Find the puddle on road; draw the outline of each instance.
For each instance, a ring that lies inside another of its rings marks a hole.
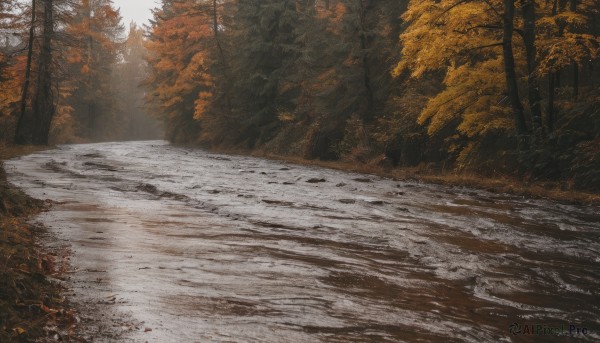
[[[598,208],[569,206],[438,186],[407,183],[325,169],[290,165],[248,157],[226,156],[170,146],[163,142],[132,142],[65,146],[6,163],[10,180],[23,188],[32,196],[56,202],[52,210],[37,217],[59,239],[53,244],[68,246],[73,253],[69,284],[73,300],[80,306],[83,334],[95,342],[413,342],[539,341],[540,336],[510,334],[509,325],[558,326],[587,328],[588,334],[569,337],[576,341],[599,341],[600,337],[600,216]],[[566,337],[544,336],[544,342],[561,341]]]

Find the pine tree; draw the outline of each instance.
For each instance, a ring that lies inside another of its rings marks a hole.
[[[69,31],[75,42],[68,54],[67,60],[69,64],[68,73],[73,91],[69,101],[74,110],[75,119],[78,124],[78,136],[93,140],[114,138],[118,137],[119,122],[118,113],[115,90],[111,83],[111,73],[117,62],[123,28],[120,15],[110,0],[84,0],[77,9]]]
[[[295,2],[283,0],[269,0],[267,1],[238,1],[235,5],[234,22],[230,39],[237,50],[231,61],[231,69],[235,79],[232,86],[235,96],[233,100],[234,114],[237,122],[235,142],[251,147],[258,143],[264,143],[273,138],[279,125],[278,113],[287,111],[293,107],[293,93],[295,88],[285,81],[290,74],[299,53],[295,29],[298,25],[299,17]]]
[[[391,91],[390,61],[397,58],[398,50],[393,48],[400,30],[399,18],[406,5],[405,1],[370,1],[344,0],[329,4],[330,8],[327,18],[329,30],[336,35],[328,39],[330,47],[325,58],[331,64],[327,74],[329,89],[324,91],[327,96],[320,98],[317,106],[323,109],[323,116],[331,119],[322,121],[328,137],[342,137],[336,141],[326,143],[334,146],[338,156],[351,154],[354,149],[358,154],[367,153],[372,149],[372,130],[376,120],[381,120]]]
[[[207,4],[186,0],[162,1],[162,8],[155,11],[148,43],[147,42],[148,55],[149,77],[144,82],[148,90],[147,100],[157,118],[164,122],[167,137],[171,142],[189,143],[197,140],[199,133],[199,119],[204,116],[209,102],[212,97],[212,78],[208,70],[207,53],[204,48],[213,37],[210,27],[210,12],[199,10],[198,6]]]

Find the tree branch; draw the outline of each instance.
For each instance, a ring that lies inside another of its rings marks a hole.
[[[502,18],[502,14],[496,10],[496,8],[488,1],[490,0],[483,0],[494,13],[500,18]]]
[[[473,26],[461,31],[462,30],[454,30],[455,32],[463,34],[467,34],[468,32],[478,28],[491,29],[495,29],[502,30],[503,28],[502,26],[492,25],[475,25],[477,26]]]
[[[459,1],[443,11],[443,12],[432,21],[432,25],[436,23],[441,17],[454,8],[458,6],[472,0],[461,0]]]
[[[497,43],[481,46],[471,48],[465,51],[470,51],[475,50],[488,48],[492,47],[501,46],[505,43],[502,42],[498,42],[500,43]]]

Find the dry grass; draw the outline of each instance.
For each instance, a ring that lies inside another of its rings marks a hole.
[[[507,177],[499,178],[488,178],[473,174],[461,173],[463,174],[445,174],[441,175],[427,174],[423,175],[421,179],[425,182],[447,185],[458,185],[486,190],[496,193],[503,193],[534,198],[539,198],[546,199],[568,204],[589,205],[600,206],[600,194],[594,193],[589,193],[577,190],[573,190],[569,184],[558,182],[524,181]]]
[[[309,160],[298,157],[276,155],[264,152],[255,152],[251,155],[297,164],[317,166],[331,169],[351,171],[359,173],[370,174],[401,180],[412,180],[448,186],[459,186],[485,190],[495,193],[503,193],[520,196],[545,199],[568,204],[589,205],[600,206],[600,194],[574,190],[570,184],[562,182],[525,181],[507,176],[492,178],[465,172],[461,173],[433,171],[424,167],[402,168],[385,168],[380,166],[361,163],[354,163],[343,161],[331,161]]]
[[[307,159],[296,156],[274,154],[268,151],[260,150],[235,149],[219,147],[206,149],[218,153],[236,155],[248,155],[302,165],[316,166],[331,169],[349,171],[366,174],[371,174],[401,180],[414,180],[422,182],[442,185],[466,187],[485,190],[495,193],[502,193],[533,198],[545,199],[567,204],[600,206],[600,194],[573,189],[571,182],[545,181],[536,181],[522,180],[506,175],[494,177],[489,177],[467,172],[442,172],[424,167],[385,168],[376,164],[342,161],[324,161],[316,159]]]

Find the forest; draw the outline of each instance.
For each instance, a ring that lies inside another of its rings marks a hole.
[[[242,342],[417,341],[509,342],[533,339],[534,323],[542,340],[600,341],[600,210],[600,0],[139,0],[156,4],[149,23],[126,22],[114,0],[0,0],[0,342],[155,342],[220,341]]]
[[[529,180],[557,180],[574,189],[600,191],[600,3],[595,0],[232,0],[161,0],[149,26],[123,25],[118,8],[109,0],[33,0],[27,3],[11,0],[0,2],[0,139],[5,142],[45,144],[157,138],[161,129],[171,143],[225,150],[259,151],[308,159],[339,160],[388,168],[422,166],[435,172],[472,172],[491,178],[509,176]]]
[[[44,0],[27,3],[20,1],[2,1],[0,11],[0,37],[4,36],[0,53],[0,137],[2,141],[26,144],[70,143],[159,137],[158,130],[147,117],[143,109],[143,90],[138,86],[144,74],[144,41],[142,29],[132,23],[127,34],[118,10],[109,0],[69,1]]]

